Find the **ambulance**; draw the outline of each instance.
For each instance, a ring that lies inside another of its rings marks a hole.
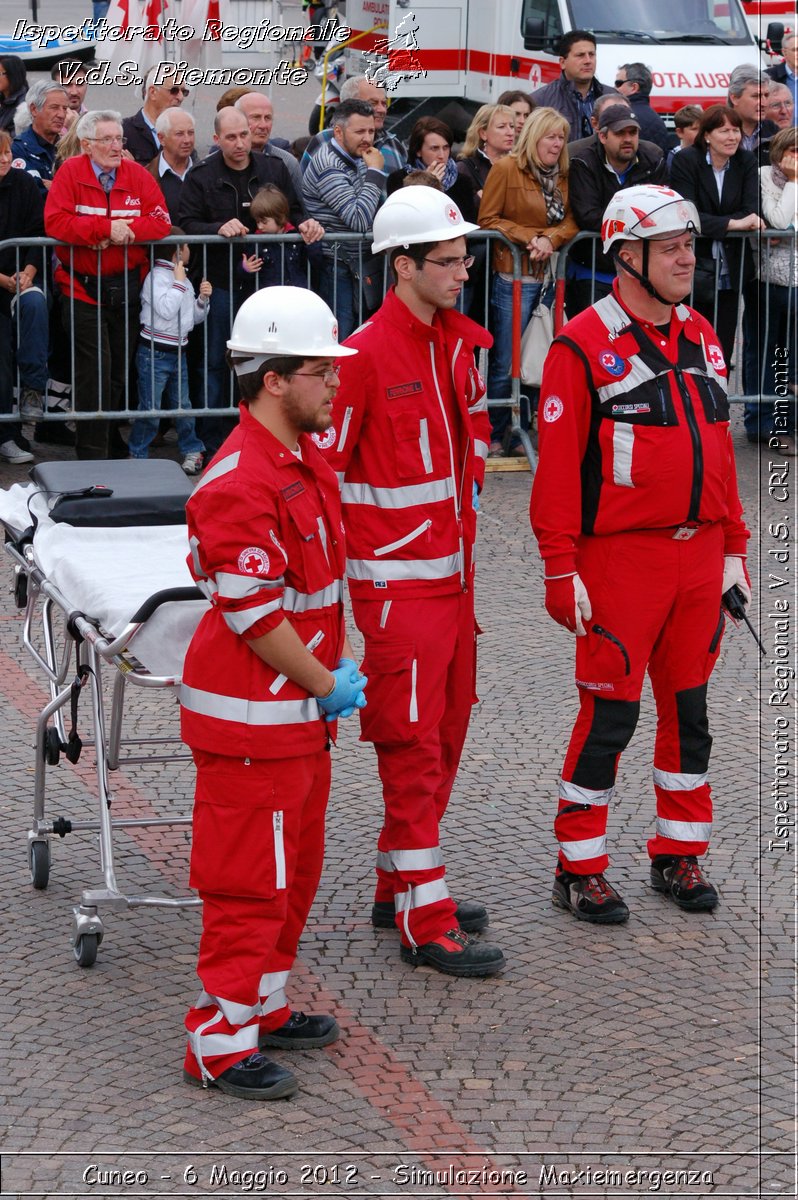
[[[507,88],[532,91],[560,76],[556,46],[563,33],[572,29],[592,30],[597,42],[597,79],[612,87],[618,67],[629,62],[644,62],[653,72],[652,106],[667,119],[681,106],[692,102],[703,107],[726,100],[729,75],[738,64],[766,65],[774,60],[761,52],[739,0],[381,0],[346,0],[345,21],[351,32],[345,51],[346,75],[365,73],[384,84],[391,98],[391,123],[402,135],[420,116],[435,113],[461,131],[463,122],[483,103],[493,103]]]

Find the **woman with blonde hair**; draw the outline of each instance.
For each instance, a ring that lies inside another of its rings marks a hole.
[[[467,131],[462,150],[458,156],[458,172],[470,185],[472,197],[472,212],[467,211],[468,205],[460,207],[466,221],[475,221],[485,182],[493,164],[508,154],[513,147],[515,139],[515,114],[509,106],[496,104],[485,104],[478,109]]]
[[[579,232],[568,202],[568,121],[552,107],[534,109],[523,125],[516,148],[505,158],[494,165],[486,183],[477,220],[482,228],[498,230],[521,248],[521,329],[525,327],[541,298],[544,272],[551,255]],[[494,344],[489,356],[488,393],[490,398],[509,398],[511,394],[513,288],[513,258],[510,248],[497,240],[493,244],[493,272],[490,309]],[[501,407],[491,412],[493,432],[490,453],[499,454],[509,423],[509,408]]]

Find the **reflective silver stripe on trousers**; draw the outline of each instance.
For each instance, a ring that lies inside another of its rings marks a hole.
[[[437,846],[432,848],[401,850],[394,850],[386,852],[377,851],[376,866],[385,872],[427,870],[434,869],[443,865],[444,861],[441,848]]]
[[[487,443],[478,439],[475,439],[474,448],[476,456],[482,459],[486,460],[489,452],[489,447]]]
[[[674,821],[663,818],[657,816],[656,823],[656,831],[659,836],[680,842],[708,842],[711,834],[712,823]]]
[[[394,901],[396,911],[402,913],[408,912],[449,898],[449,892],[444,878],[442,878],[431,882],[413,886],[406,891],[395,894]]]
[[[206,471],[198,484],[194,489],[194,495],[201,488],[213,481],[236,469],[240,458],[240,450],[224,458]]]
[[[203,1080],[209,1080],[213,1078],[205,1064],[203,1055],[210,1056],[233,1053],[242,1050],[257,1051],[259,1027],[255,1022],[240,1029],[234,1034],[206,1034],[206,1030],[210,1029],[223,1015],[221,1008],[221,1001],[203,991],[200,995],[197,1007],[207,1007],[207,1001],[215,1004],[216,1008],[211,1018],[203,1023],[195,1030],[189,1033],[189,1042]],[[245,1006],[234,1006],[243,1009]]]
[[[341,499],[344,504],[371,505],[385,509],[402,509],[451,499],[454,495],[454,486],[451,477],[416,485],[409,485],[393,488],[375,487],[367,483],[350,483],[344,482],[341,488]]]
[[[223,617],[229,629],[236,634],[242,635],[261,619],[283,608],[281,597],[266,604],[261,605],[238,612],[223,612]]]
[[[284,577],[273,579],[264,579],[247,575],[236,575],[225,572],[218,572],[215,578],[218,596],[230,599],[241,599],[256,593],[259,589],[274,589],[284,586]]]
[[[195,1004],[197,1009],[215,1005],[230,1025],[244,1025],[260,1012],[259,1003],[254,1006],[245,1005],[211,995],[203,990]]]
[[[579,786],[561,779],[558,793],[560,798],[571,802],[599,806],[606,806],[615,795],[615,786],[602,790],[597,791]]]
[[[274,972],[263,974],[259,983],[258,992],[262,1002],[266,1000],[269,996],[278,991],[284,995],[284,990],[288,980],[290,972],[287,970]]]
[[[325,588],[312,594],[301,593],[292,588],[284,588],[282,610],[297,613],[303,613],[314,609],[330,607],[342,601],[343,597],[343,585],[341,580],[336,580]]]
[[[686,773],[673,773],[660,770],[656,766],[653,770],[653,781],[655,785],[670,791],[691,791],[703,786],[708,782],[708,772],[694,774]]]
[[[613,481],[616,485],[630,488],[634,486],[632,479],[632,463],[635,434],[635,426],[615,421],[613,429]]]
[[[388,560],[375,561],[347,559],[347,576],[352,579],[365,581],[443,579],[459,573],[460,567],[459,555],[454,554],[436,559]]]
[[[595,858],[606,854],[606,836],[569,842],[559,841],[560,847],[564,855],[569,861],[576,862]]]
[[[252,701],[238,697],[225,696],[182,684],[180,688],[180,702],[188,711],[216,719],[258,726],[274,726],[307,723],[317,720],[320,715],[319,705],[313,697],[302,700],[284,701]]]
[[[276,810],[273,814],[273,833],[275,864],[275,882],[277,890],[286,890],[286,868],[283,829],[284,814],[282,810]]]

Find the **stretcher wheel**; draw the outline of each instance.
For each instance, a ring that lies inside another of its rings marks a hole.
[[[97,934],[82,934],[73,947],[73,951],[75,959],[79,966],[86,968],[93,966],[96,960],[99,943],[99,938]]]
[[[57,766],[60,760],[61,744],[57,729],[53,726],[49,726],[46,731],[44,741],[44,758],[47,765],[52,766]]]
[[[27,607],[28,586],[27,588],[28,580],[27,574],[22,570],[16,567],[15,571],[14,590],[14,598],[15,604],[18,609],[23,609]]]
[[[29,848],[29,862],[32,886],[40,891],[48,887],[50,868],[50,850],[49,843],[45,841],[32,841]]]

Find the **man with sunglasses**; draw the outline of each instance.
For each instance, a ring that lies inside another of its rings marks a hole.
[[[369,705],[361,714],[361,740],[374,742],[383,793],[384,822],[377,846],[377,882],[371,922],[378,928],[399,926],[402,961],[459,976],[493,975],[505,966],[501,949],[468,937],[488,924],[488,914],[480,903],[457,903],[449,896],[438,828],[449,801],[475,697],[474,547],[478,490],[482,487],[490,430],[484,384],[475,364],[475,348],[491,346],[490,334],[455,308],[474,258],[467,251],[466,235],[476,231],[445,193],[419,185],[397,190],[375,214],[372,251],[387,253],[395,281],[378,312],[344,343],[358,350],[357,360],[345,360],[333,406],[333,427],[317,441],[341,479],[347,549],[347,575],[355,622],[365,638],[364,672],[369,678]]]
[[[130,158],[146,167],[161,150],[161,143],[156,128],[157,119],[167,108],[180,106],[189,93],[182,74],[175,63],[162,62],[151,68],[146,77],[143,89],[144,103],[138,112],[123,120],[123,132],[127,142],[127,150]]]

